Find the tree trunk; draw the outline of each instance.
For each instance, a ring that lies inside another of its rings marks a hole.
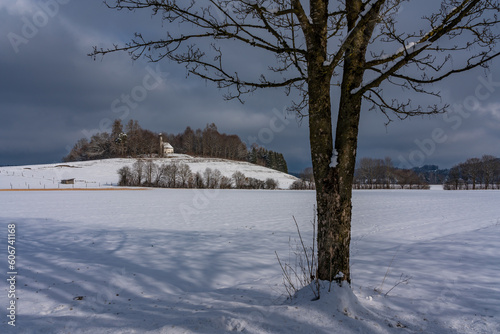
[[[314,174],[316,182],[316,196],[318,215],[318,279],[341,282],[346,281],[350,284],[350,269],[351,209],[352,185],[354,174],[361,99],[352,96],[349,90],[343,89],[346,93],[341,96],[335,143],[335,152],[332,152],[333,148],[330,97],[330,87],[329,82],[310,82],[310,105],[309,116],[311,151]],[[336,153],[336,158],[332,155]]]
[[[340,201],[337,168],[331,167],[333,145],[331,115],[330,88],[329,78],[311,77],[309,84],[309,122],[311,153],[316,189],[316,194],[318,221],[318,234],[317,238],[318,246],[318,279],[332,281],[340,271],[349,278],[349,254],[342,245],[346,244],[349,249],[349,240],[344,238],[345,233],[339,229],[340,215]]]
[[[311,153],[316,187],[316,195],[318,215],[318,278],[322,280],[335,281],[340,284],[344,281],[351,283],[350,270],[350,254],[352,198],[352,187],[354,175],[358,133],[362,96],[351,92],[362,84],[365,65],[365,55],[376,21],[372,21],[354,35],[352,43],[345,53],[343,68],[343,74],[335,141],[335,151],[333,151],[330,91],[330,82],[331,74],[325,73],[323,62],[326,56],[326,47],[316,50],[308,49],[312,59],[308,59],[309,67],[309,78],[308,82],[309,96],[309,120]],[[356,0],[347,3],[348,21],[348,30],[351,31],[361,10],[362,1]],[[313,45],[323,46],[321,42]]]

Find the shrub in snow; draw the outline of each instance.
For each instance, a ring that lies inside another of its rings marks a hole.
[[[198,172],[193,174],[189,166],[183,163],[166,163],[159,166],[155,164],[153,160],[146,161],[139,159],[133,164],[132,168],[127,166],[120,168],[117,172],[119,175],[119,186],[136,186],[155,187],[172,188],[225,189],[274,189],[278,188],[279,184],[277,180],[269,178],[264,181],[255,178],[247,177],[242,173],[238,171],[233,174],[231,178],[225,176],[217,169],[206,168],[203,173]]]

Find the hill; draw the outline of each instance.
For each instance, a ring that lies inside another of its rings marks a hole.
[[[283,172],[288,173],[287,164],[283,154],[269,150],[254,143],[249,147],[236,135],[230,135],[219,132],[215,123],[207,124],[204,130],[199,129],[193,130],[189,127],[182,133],[176,134],[158,133],[142,128],[137,121],[130,120],[124,128],[119,118],[113,122],[111,133],[103,132],[95,134],[90,138],[84,137],[77,141],[67,156],[63,158],[63,162],[69,162],[130,157],[134,158],[141,157],[164,157],[164,154],[177,153],[206,158],[219,158],[240,161],[246,161]],[[165,146],[174,151],[165,152]]]
[[[117,186],[119,180],[118,169],[126,166],[131,167],[138,160],[130,158],[116,158],[114,159],[94,160],[88,161],[38,165],[2,167],[0,169],[0,189],[37,189],[72,188],[100,188]],[[287,189],[297,178],[291,175],[261,166],[242,161],[237,161],[215,158],[208,158],[194,157],[182,154],[173,154],[166,158],[152,158],[158,164],[167,164],[175,162],[187,164],[193,173],[202,172],[207,168],[219,170],[223,176],[231,177],[234,172],[238,171],[249,177],[264,181],[269,177],[279,182],[278,189]],[[61,180],[75,179],[75,185],[61,184]]]

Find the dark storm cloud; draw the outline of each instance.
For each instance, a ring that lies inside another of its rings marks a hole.
[[[0,3],[0,71],[0,164],[42,163],[59,161],[79,138],[109,129],[110,121],[119,117],[125,122],[136,118],[143,127],[159,132],[179,133],[187,127],[202,128],[208,123],[215,123],[221,132],[238,134],[248,145],[253,141],[266,148],[284,153],[291,171],[297,171],[310,165],[307,119],[300,126],[294,115],[279,116],[292,100],[279,90],[266,90],[247,96],[244,104],[234,101],[223,101],[221,90],[192,76],[186,78],[186,70],[182,66],[166,61],[156,64],[150,64],[141,60],[132,62],[126,53],[110,55],[93,61],[88,55],[93,46],[104,47],[125,43],[138,31],[149,37],[161,36],[166,31],[157,17],[152,17],[148,11],[133,12],[108,10],[100,1],[75,1],[65,0],[41,1],[22,0]],[[500,89],[500,73],[494,67],[490,74],[490,85],[485,85],[477,98],[476,89],[486,74],[481,71],[471,72],[436,86],[443,96],[442,101],[402,91],[398,88],[387,88],[387,97],[410,98],[417,104],[449,103],[474,107],[465,117],[456,112],[445,120],[441,114],[432,118],[416,118],[384,125],[387,120],[380,112],[370,111],[367,103],[362,113],[358,156],[382,157],[391,156],[396,165],[408,161],[437,164],[448,167],[469,157],[485,154],[499,155]],[[224,55],[227,60],[234,63],[233,69],[245,74],[255,74],[274,61],[273,57],[266,58],[252,50],[233,47]],[[446,139],[436,142],[432,132],[441,128]],[[51,9],[42,9],[33,4],[58,3]],[[333,110],[338,108],[337,92],[334,87]],[[408,6],[401,11],[411,13],[415,11]],[[16,40],[11,33],[25,39]],[[401,19],[400,24],[410,24]]]

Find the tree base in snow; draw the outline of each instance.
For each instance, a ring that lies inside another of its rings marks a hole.
[[[340,286],[335,282],[323,281],[313,282],[309,285],[299,290],[293,297],[292,301],[295,306],[301,308],[305,313],[309,312],[314,313],[324,313],[343,323],[350,328],[380,328],[380,333],[385,333],[388,327],[388,320],[380,317],[367,309],[361,304],[349,285],[346,282]],[[314,297],[319,292],[320,299]]]

